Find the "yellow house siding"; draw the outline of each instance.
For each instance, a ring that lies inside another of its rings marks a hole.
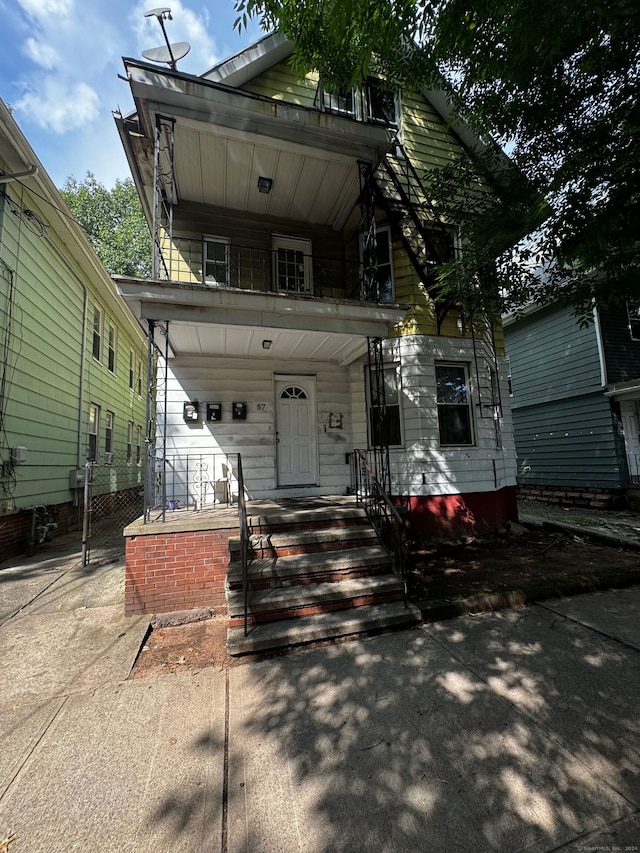
[[[283,61],[243,87],[247,91],[264,96],[297,104],[308,107],[313,107],[318,84],[317,75],[312,73],[301,79],[295,74],[288,61]]]

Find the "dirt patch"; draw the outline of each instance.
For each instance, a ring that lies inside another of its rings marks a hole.
[[[442,544],[430,549],[421,549],[411,555],[409,570],[410,598],[417,603],[445,601],[523,590],[535,597],[536,591],[555,591],[566,594],[571,588],[593,587],[617,583],[620,575],[628,575],[632,582],[640,582],[640,555],[637,550],[597,543],[585,537],[565,532],[542,529],[528,529],[520,525],[513,525],[510,531],[495,535]]]
[[[478,599],[498,593],[525,592],[528,600],[640,582],[640,551],[597,543],[585,537],[565,532],[513,525],[509,531],[494,535],[444,543],[412,553],[409,566],[409,594],[412,601],[422,607],[438,602],[452,602],[474,598]],[[150,632],[135,663],[131,677],[138,678],[165,673],[170,675],[181,670],[196,671],[209,666],[224,668],[249,662],[259,656],[229,657],[226,647],[227,621],[223,616],[170,627],[157,627]]]

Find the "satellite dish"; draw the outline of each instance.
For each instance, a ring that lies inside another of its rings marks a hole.
[[[179,42],[142,51],[142,56],[152,62],[167,63],[175,70],[175,64],[187,55],[191,47],[189,43],[185,42]]]
[[[146,50],[142,52],[142,56],[152,62],[166,63],[170,66],[172,70],[176,70],[177,61],[185,57],[190,50],[190,44],[186,42],[177,42],[170,45],[165,28],[164,20],[172,20],[171,11],[169,7],[157,7],[145,13],[144,17],[156,17],[161,27],[165,40],[166,46],[162,46]]]

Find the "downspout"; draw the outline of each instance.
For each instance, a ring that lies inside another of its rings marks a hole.
[[[602,388],[605,389],[607,384],[607,375],[601,326],[597,307],[594,305],[593,311],[595,332],[596,332],[596,339],[598,350]]]
[[[38,168],[36,165],[32,165],[25,171],[12,174],[3,172],[0,176],[0,184],[5,184],[15,180],[19,180],[35,176],[38,174]]]

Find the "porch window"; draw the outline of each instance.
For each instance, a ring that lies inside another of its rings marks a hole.
[[[436,365],[436,394],[440,442],[441,446],[466,445],[473,444],[471,413],[468,387],[467,368],[466,364],[442,363]]]
[[[229,268],[230,266],[230,242],[227,238],[217,237],[205,237],[203,241],[203,261],[204,279],[205,283],[220,286],[228,286],[230,282]]]
[[[384,366],[385,412],[381,422],[380,420],[379,407],[373,404],[370,397],[369,367],[366,368],[366,381],[369,416],[369,442],[372,446],[386,443],[390,446],[402,446],[401,405],[399,366],[394,364]]]
[[[640,304],[635,304],[627,303],[627,308],[629,325],[630,335],[632,340],[640,340]]]
[[[292,293],[311,293],[312,287],[311,241],[303,239],[274,235],[272,240],[274,271],[274,279],[277,290]]]

